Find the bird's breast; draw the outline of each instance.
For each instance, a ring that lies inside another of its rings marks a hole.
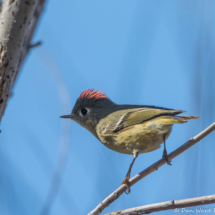
[[[134,150],[139,152],[140,153],[144,153],[149,152],[155,150],[159,148],[161,143],[163,143],[163,135],[166,134],[166,140],[169,135],[171,131],[171,126],[169,125],[163,125],[159,124],[154,120],[153,120],[139,124],[134,125],[127,127],[116,133],[106,134],[104,134],[101,130],[97,133],[100,141],[107,147],[115,151],[126,154],[133,154]],[[97,131],[99,131],[98,128]]]

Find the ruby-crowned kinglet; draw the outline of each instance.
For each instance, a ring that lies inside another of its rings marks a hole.
[[[119,105],[111,101],[105,94],[100,91],[97,91],[90,89],[83,92],[77,100],[75,105],[70,115],[61,116],[61,118],[69,118],[75,121],[88,130],[108,148],[121,153],[128,154],[133,154],[134,158],[122,184],[126,184],[129,193],[130,192],[129,185],[130,174],[133,163],[139,154],[153,151],[159,148],[164,141],[164,148],[163,157],[170,166],[171,164],[168,158],[165,143],[165,141],[171,133],[172,125],[178,123],[184,123],[191,119],[196,119],[200,116],[175,116],[185,111],[163,108],[154,106],[136,105]]]

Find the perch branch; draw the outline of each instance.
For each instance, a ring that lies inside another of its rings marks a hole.
[[[209,134],[214,130],[215,130],[215,122],[214,122],[204,130],[194,137],[192,138],[180,147],[168,155],[168,158],[171,160],[176,157],[198,142]],[[107,207],[118,198],[126,191],[126,186],[124,185],[122,185],[117,189],[105,199],[92,211],[87,215],[97,215],[99,214]],[[131,178],[129,182],[130,182],[130,186],[132,186],[140,180],[156,170],[160,167],[166,163],[165,159],[161,159],[140,173]]]
[[[215,195],[207,195],[209,196],[205,196],[194,198],[192,198],[180,200],[175,200],[158,203],[142,206],[128,209],[115,211],[111,213],[105,214],[108,215],[128,215],[147,214],[166,210],[175,209],[189,207],[203,205],[215,203]],[[196,212],[201,212],[197,210],[201,210],[199,209],[196,210]],[[178,211],[179,210],[175,211],[178,212]]]

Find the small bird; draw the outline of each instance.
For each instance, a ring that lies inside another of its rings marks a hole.
[[[139,154],[153,151],[159,148],[160,144],[164,143],[163,159],[166,159],[167,164],[171,165],[171,162],[168,158],[165,141],[170,135],[173,124],[184,123],[191,119],[196,119],[200,116],[175,116],[182,113],[185,111],[165,108],[155,106],[137,105],[119,105],[113,102],[101,91],[97,91],[93,89],[88,89],[81,93],[80,97],[77,100],[70,115],[61,116],[61,118],[68,118],[73,120],[78,123],[89,131],[108,148],[121,153],[134,155],[133,160],[125,177],[122,183],[126,185],[129,194],[130,191],[129,182],[131,170],[135,160]]]

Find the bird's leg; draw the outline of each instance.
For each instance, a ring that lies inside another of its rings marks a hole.
[[[166,161],[168,165],[172,165],[171,162],[171,160],[169,160],[166,148],[165,139],[165,135],[163,135],[164,145],[163,157]]]
[[[131,164],[130,165],[129,169],[122,183],[123,184],[125,184],[127,188],[128,192],[124,192],[127,194],[131,193],[130,192],[130,188],[129,183],[131,182],[129,182],[131,170],[134,163],[138,155],[138,151],[134,151],[134,157]]]

